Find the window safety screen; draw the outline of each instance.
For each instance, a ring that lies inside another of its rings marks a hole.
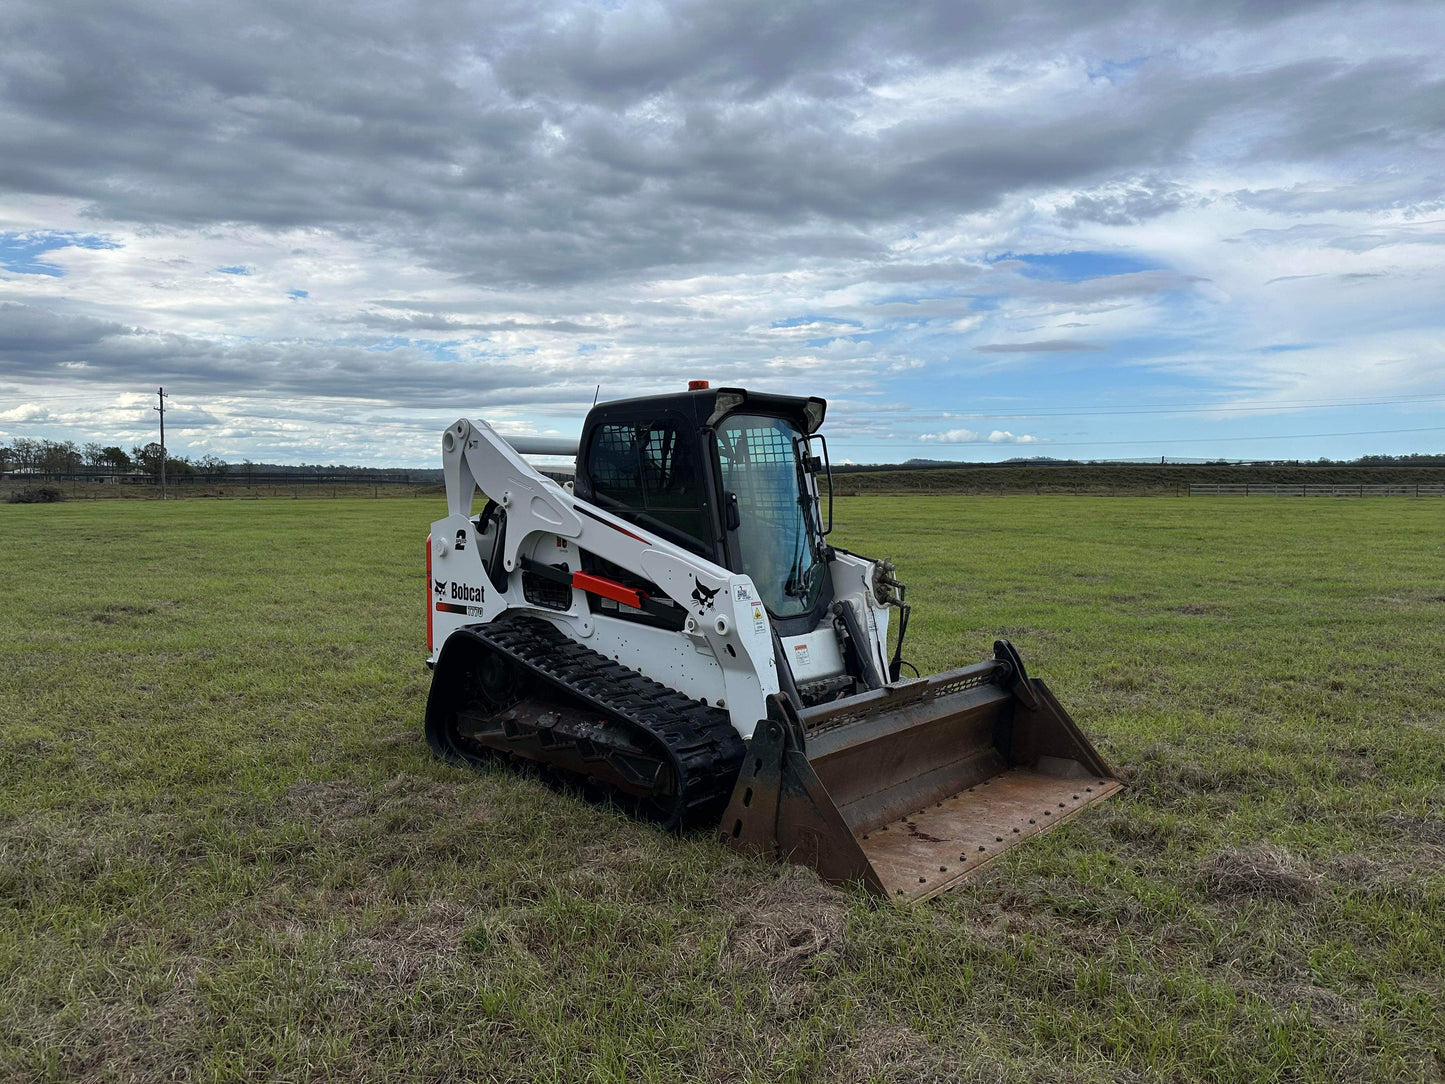
[[[701,498],[701,481],[696,460],[695,438],[670,422],[609,424],[599,427],[589,444],[587,468],[595,493],[633,509],[646,513],[646,517],[679,531],[693,539],[704,540],[711,534]],[[646,519],[637,518],[640,525],[647,526]]]
[[[717,440],[723,490],[737,501],[739,524],[736,533],[745,572],[752,578],[769,610],[778,617],[795,616],[811,611],[821,589],[823,567],[807,518],[811,501],[803,487],[798,441],[802,435],[786,420],[735,414],[718,427]]]

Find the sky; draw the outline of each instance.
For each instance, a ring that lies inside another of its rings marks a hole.
[[[0,6],[0,436],[130,445],[155,439],[155,388],[168,390],[167,443],[172,454],[252,461],[437,466],[441,430],[460,415],[489,420],[504,432],[576,435],[592,401],[682,390],[688,380],[827,398],[833,460],[1182,457],[1307,458],[1445,451],[1445,26],[1438,2],[937,2],[406,2],[6,0]]]

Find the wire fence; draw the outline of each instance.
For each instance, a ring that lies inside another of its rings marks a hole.
[[[371,474],[348,474],[324,471],[299,473],[242,470],[223,473],[193,473],[167,478],[166,495],[171,498],[242,498],[275,497],[309,498],[422,496],[439,488],[440,480],[427,472],[378,472]],[[80,471],[44,474],[20,472],[0,474],[0,501],[24,499],[22,495],[49,490],[49,500],[102,500],[157,499],[163,495],[158,477],[141,474]]]
[[[1376,484],[1318,483],[1284,484],[1272,483],[1189,483],[1188,496],[1247,496],[1302,497],[1408,497],[1412,498],[1431,497],[1445,497],[1445,484]]]
[[[165,494],[169,498],[251,498],[434,497],[442,494],[443,474],[438,470],[348,472],[343,470],[270,471],[235,468],[224,472],[194,472],[167,478]],[[19,494],[37,490],[53,491],[48,500],[99,500],[158,499],[163,494],[158,476],[143,473],[82,470],[74,472],[0,472],[0,503],[12,500]],[[572,470],[541,466],[538,472],[560,484],[572,482]]]

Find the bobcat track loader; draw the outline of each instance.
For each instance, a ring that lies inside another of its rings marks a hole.
[[[1111,771],[1042,682],[1028,676],[1014,647],[1000,639],[990,660],[917,680],[901,676],[909,607],[892,565],[831,546],[832,486],[821,501],[819,479],[828,473],[823,401],[694,384],[686,393],[603,403],[590,410],[578,444],[501,436],[484,422],[458,420],[441,438],[449,515],[433,523],[427,544],[429,665],[435,668],[424,725],[436,754],[465,764],[501,755],[540,763],[604,791],[670,827],[713,823],[723,844],[810,865],[828,880],[859,883],[896,901],[926,898],[947,890],[1012,847],[1120,788]],[[576,454],[575,482],[570,487],[546,478],[521,457],[531,453]]]

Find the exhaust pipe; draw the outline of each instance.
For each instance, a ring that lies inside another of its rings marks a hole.
[[[952,888],[1014,846],[1075,815],[1086,806],[1121,789],[1117,778],[1042,682],[1030,678],[1011,643],[996,641],[994,660],[798,711],[783,694],[769,697],[767,718],[757,728],[719,831],[722,842],[737,849],[809,865],[828,881],[861,883],[895,901],[926,899]]]

